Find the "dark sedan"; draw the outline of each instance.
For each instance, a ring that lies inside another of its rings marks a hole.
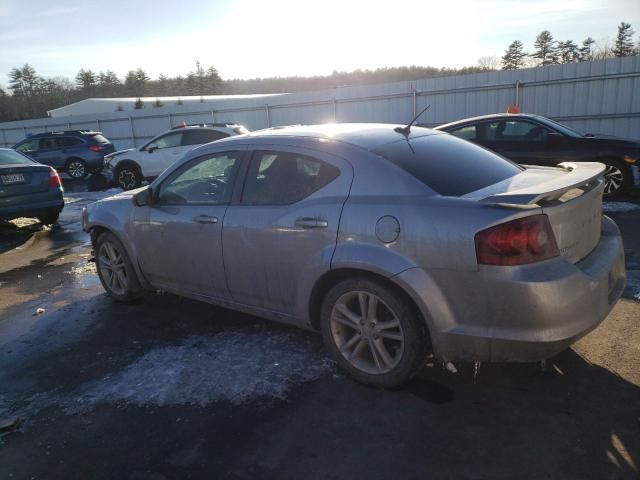
[[[8,220],[20,217],[36,217],[43,223],[55,223],[64,206],[63,191],[59,175],[52,167],[40,164],[26,156],[10,149],[0,148],[0,219]]]
[[[436,127],[436,129],[448,132],[460,138],[474,142],[503,155],[517,163],[531,165],[555,166],[562,162],[600,162],[607,165],[605,176],[606,181],[604,195],[611,196],[626,192],[640,183],[640,142],[612,136],[584,134],[547,118],[535,115],[523,114],[496,114],[465,119]]]

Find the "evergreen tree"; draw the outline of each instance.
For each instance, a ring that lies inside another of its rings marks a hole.
[[[524,51],[522,42],[518,40],[514,40],[509,46],[502,58],[502,68],[505,70],[512,70],[517,69],[523,67],[524,59],[527,55]]]
[[[149,85],[149,78],[145,72],[141,69],[138,69],[135,71],[132,70],[127,73],[125,80],[125,84],[127,95],[137,97],[143,96],[147,93]]]
[[[629,23],[621,22],[619,26],[613,51],[615,57],[633,56],[635,52],[633,40],[634,31]]]
[[[76,76],[75,79],[77,87],[89,92],[93,90],[97,83],[97,78],[95,74],[90,70],[81,69]]]
[[[558,42],[558,46],[557,49],[560,61],[565,64],[568,63],[574,63],[580,61],[580,50],[577,44],[571,40],[569,40],[562,42]]]
[[[558,54],[553,37],[548,30],[545,30],[538,34],[534,43],[535,51],[531,56],[532,57],[538,59],[543,66],[558,63]]]
[[[593,49],[595,41],[592,37],[588,37],[582,42],[582,46],[579,49],[579,61],[593,61]]]
[[[9,74],[10,82],[10,88],[14,96],[30,97],[38,94],[42,90],[44,79],[36,74],[35,69],[28,64],[26,64],[21,68],[13,68]]]

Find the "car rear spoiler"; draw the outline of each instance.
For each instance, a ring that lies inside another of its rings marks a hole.
[[[589,185],[598,180],[606,168],[604,164],[595,162],[574,163],[564,162],[556,166],[566,171],[561,175],[557,168],[535,167],[529,167],[524,171],[512,178],[485,189],[469,194],[464,197],[477,199],[480,203],[495,204],[528,205],[536,204],[543,200],[554,200],[560,197],[569,190]],[[507,190],[500,193],[492,193],[506,188]]]

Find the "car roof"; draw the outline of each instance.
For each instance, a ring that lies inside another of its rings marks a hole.
[[[378,147],[396,141],[418,138],[423,136],[434,135],[443,133],[428,128],[413,126],[407,136],[394,130],[397,127],[404,127],[404,125],[369,123],[332,123],[330,124],[308,125],[299,125],[271,128],[252,132],[242,137],[246,139],[251,138],[258,140],[273,137],[290,137],[333,140],[351,144],[369,150],[373,150]]]
[[[448,127],[464,124],[470,123],[474,123],[482,121],[501,119],[528,118],[540,120],[545,118],[538,115],[521,113],[498,113],[492,114],[466,118],[434,127],[437,130],[445,129]]]

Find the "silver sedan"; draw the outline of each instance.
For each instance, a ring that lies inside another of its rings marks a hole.
[[[345,370],[360,381],[383,387],[401,384],[417,372],[429,354],[443,361],[535,361],[551,357],[596,327],[606,316],[620,296],[626,279],[620,231],[612,220],[602,215],[603,167],[600,163],[563,164],[559,167],[522,167],[471,143],[437,131],[377,124],[339,124],[269,129],[197,147],[162,173],[151,185],[90,204],[83,213],[83,228],[91,234],[99,277],[107,292],[117,301],[131,301],[150,289],[159,289],[321,332],[328,349]]]

